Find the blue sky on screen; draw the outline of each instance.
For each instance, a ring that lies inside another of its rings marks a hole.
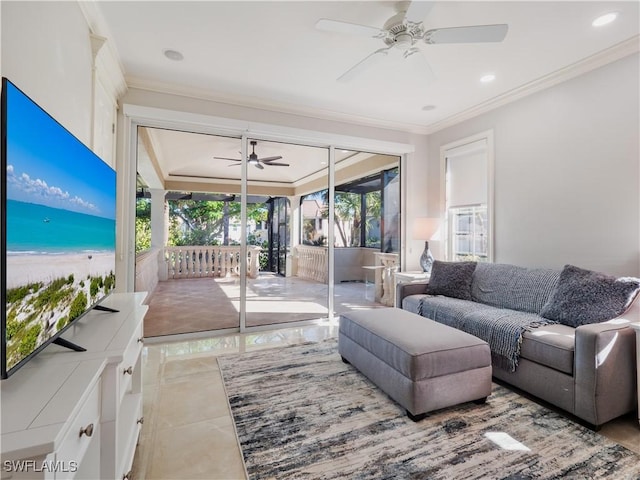
[[[90,150],[14,86],[7,81],[7,147],[6,151],[7,171],[7,198],[111,219],[115,219],[116,195],[116,185],[115,172]]]

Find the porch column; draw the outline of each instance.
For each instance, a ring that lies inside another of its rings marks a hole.
[[[167,269],[164,257],[164,249],[168,240],[169,210],[165,200],[166,191],[162,189],[150,189],[151,199],[151,249],[156,248],[160,250],[159,257],[158,272],[159,280],[164,281],[168,278]]]
[[[290,227],[290,245],[289,245],[291,254],[287,256],[286,276],[295,276],[297,273],[297,258],[295,255],[295,247],[300,244],[301,226],[301,207],[300,202],[301,196],[290,196],[286,198],[289,200],[291,208]]]

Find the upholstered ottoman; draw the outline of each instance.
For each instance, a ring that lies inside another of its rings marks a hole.
[[[345,362],[350,363],[405,409],[409,417],[415,421],[422,419],[427,412],[471,401],[484,402],[491,392],[491,379],[492,373],[490,349],[486,342],[469,334],[401,309],[393,308],[383,308],[363,311],[348,312],[341,315],[339,329],[339,352]]]

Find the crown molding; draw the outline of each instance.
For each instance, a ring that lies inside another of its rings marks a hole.
[[[363,126],[386,129],[411,133],[424,134],[428,132],[425,125],[392,121],[351,114],[315,107],[296,105],[283,102],[277,102],[261,98],[230,93],[213,93],[209,90],[182,86],[135,77],[127,76],[126,80],[129,88],[159,93],[169,94],[235,106],[264,110],[273,112],[303,116],[318,119],[341,122]]]
[[[125,76],[126,85],[130,88],[215,102],[228,105],[259,109],[286,114],[298,115],[318,119],[341,122],[363,126],[428,135],[488,112],[593,70],[640,51],[640,35],[636,35],[622,42],[507,92],[441,120],[427,125],[386,120],[313,107],[296,105],[248,96],[229,93],[213,93],[209,90],[182,86],[135,77]]]
[[[640,52],[640,35],[636,35],[622,42],[560,69],[468,109],[427,126],[425,134],[432,134],[503,106],[550,87],[584,74],[635,53]]]
[[[111,40],[112,36],[101,12],[95,1],[77,1],[79,7],[89,27],[92,52],[94,59],[94,65],[100,65],[101,77],[107,84],[106,86],[115,99],[120,98],[127,91],[127,85],[124,73],[124,68],[121,62],[117,49]]]

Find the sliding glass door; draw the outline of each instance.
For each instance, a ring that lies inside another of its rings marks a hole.
[[[309,246],[300,243],[300,196],[311,189],[327,188],[327,167],[329,160],[329,149],[248,138],[250,160],[247,166],[246,186],[249,199],[257,195],[267,196],[264,230],[257,229],[255,210],[247,204],[247,244],[264,233],[265,241],[260,244],[260,271],[256,278],[246,280],[246,305],[245,328],[272,326],[276,324],[294,325],[299,323],[328,317],[328,250],[326,242],[320,240],[322,233],[318,234],[319,244]],[[316,211],[319,219],[327,212]]]
[[[136,264],[136,278],[159,278],[157,285],[141,286],[140,290],[153,290],[148,318],[157,324],[144,326],[146,333],[159,336],[210,331],[225,332],[295,324],[329,318],[347,309],[378,307],[388,301],[390,273],[399,262],[400,200],[398,157],[364,152],[281,142],[269,138],[237,137],[146,127],[140,127],[138,134],[138,162],[136,244],[141,249]],[[163,168],[167,172],[162,179],[156,176]],[[152,265],[151,274],[146,274],[145,265]]]

